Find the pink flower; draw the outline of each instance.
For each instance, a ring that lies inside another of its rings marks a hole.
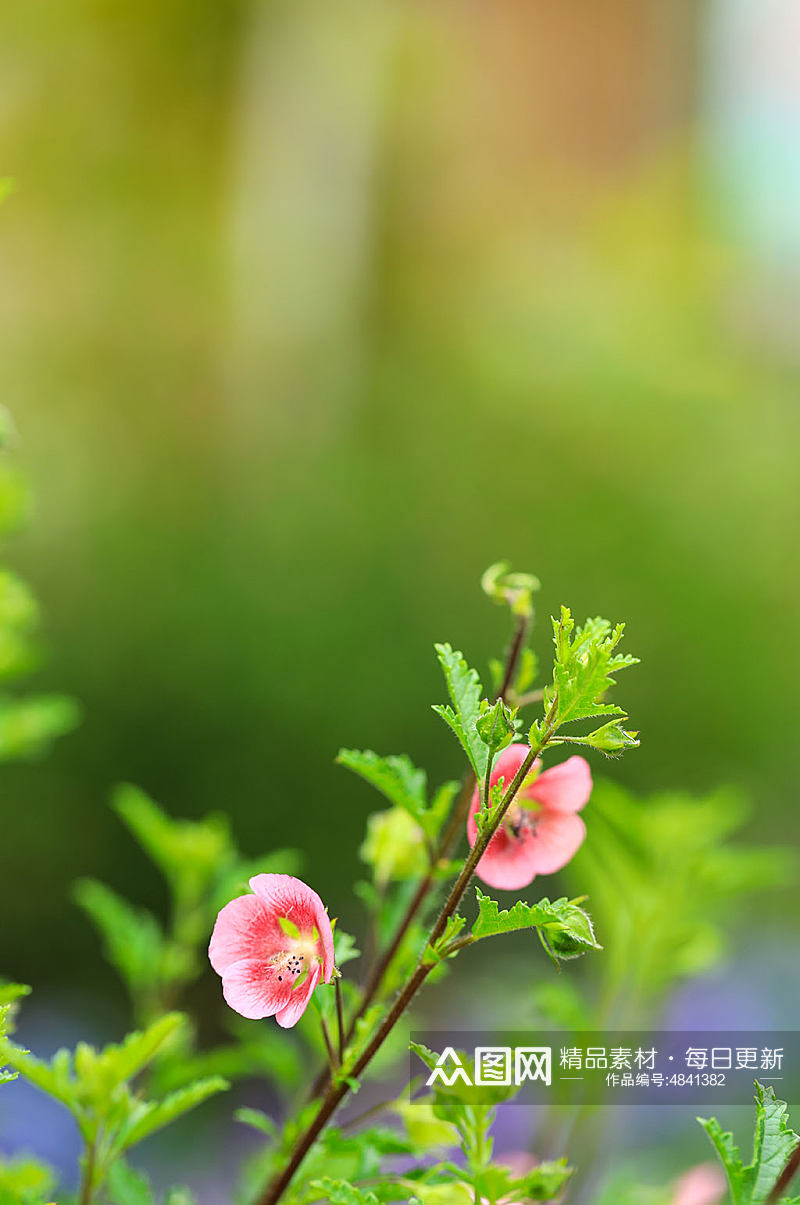
[[[551,874],[562,868],[573,857],[586,835],[585,825],[577,813],[588,801],[593,786],[589,765],[583,757],[573,756],[564,762],[540,774],[538,758],[478,864],[477,873],[489,886],[504,889],[518,889],[531,883],[536,874]],[[495,786],[502,777],[505,790],[509,786],[529,752],[528,745],[512,744],[499,755],[491,773],[491,785]],[[475,815],[480,805],[480,787],[475,788],[466,825],[470,844],[474,845],[477,835]]]
[[[726,1178],[720,1167],[712,1163],[705,1163],[690,1169],[675,1182],[671,1205],[718,1205],[726,1193]]]
[[[217,918],[209,947],[209,959],[214,970],[222,977],[223,995],[229,1006],[246,1018],[258,1019],[274,1015],[283,1028],[293,1027],[303,1014],[319,981],[327,983],[335,970],[332,928],[327,912],[319,896],[301,880],[285,874],[258,874],[248,881],[254,894],[238,897],[223,907]]]

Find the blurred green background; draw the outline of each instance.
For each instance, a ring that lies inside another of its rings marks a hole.
[[[113,782],[135,781],[177,816],[227,810],[244,852],[296,844],[306,851],[306,874],[349,928],[362,924],[349,892],[370,795],[332,761],[341,744],[408,752],[438,780],[459,773],[459,750],[428,706],[443,697],[431,642],[448,638],[482,668],[507,639],[506,618],[479,595],[479,572],[501,556],[542,576],[541,619],[560,605],[628,620],[629,648],[643,658],[621,692],[643,743],[616,771],[634,789],[739,783],[755,798],[757,839],[796,842],[797,492],[800,274],[800,86],[786,58],[798,17],[790,0],[701,4],[678,0],[309,3],[36,1],[4,7],[0,20],[1,172],[17,181],[0,214],[2,396],[20,430],[17,458],[35,488],[35,513],[7,556],[33,583],[45,607],[47,655],[37,686],[68,691],[83,701],[85,722],[42,763],[3,770],[2,972],[46,989],[95,986],[122,996],[84,917],[65,901],[75,876],[96,875],[142,903],[159,904],[159,883],[106,805]],[[547,621],[534,642],[547,653]]]

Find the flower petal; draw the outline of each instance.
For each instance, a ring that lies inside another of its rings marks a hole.
[[[553,874],[568,863],[577,851],[586,836],[586,828],[582,819],[574,813],[554,811],[544,809],[535,818],[535,830],[531,835],[531,864],[535,872],[541,874]]]
[[[569,758],[564,762],[543,772],[525,792],[526,796],[543,804],[545,808],[561,812],[575,812],[581,810],[589,800],[593,785],[590,767],[584,758],[576,755]]]
[[[245,1018],[256,1019],[272,1016],[287,1005],[292,993],[292,984],[288,977],[278,980],[279,971],[259,958],[245,958],[228,966],[222,977],[223,995],[228,1005]]]
[[[504,782],[504,789],[508,788],[523,763],[530,752],[530,747],[526,744],[517,742],[510,745],[500,753],[494,764],[490,781],[492,786],[496,785],[502,776]],[[537,758],[532,768],[532,772],[539,766],[540,762]]]
[[[233,900],[222,908],[216,920],[209,947],[209,959],[214,970],[221,975],[234,963],[243,959],[258,958],[265,960],[279,949],[282,935],[274,917],[270,915],[262,900],[254,895],[244,895]]]
[[[318,934],[318,947],[321,960],[323,981],[328,982],[333,972],[334,960],[333,936],[329,916],[319,895],[299,879],[285,874],[270,874],[262,873],[250,879],[250,887],[273,915],[290,920],[304,937],[310,937],[315,927]]]
[[[515,890],[529,885],[535,877],[537,868],[534,862],[534,851],[535,839],[529,831],[522,831],[519,837],[513,837],[501,826],[490,842],[476,869],[477,875],[489,886],[506,890]]]
[[[320,963],[315,963],[304,981],[292,991],[290,1001],[275,1016],[277,1023],[284,1028],[290,1028],[294,1026],[303,1014],[310,1000],[311,994],[319,981],[321,972]]]

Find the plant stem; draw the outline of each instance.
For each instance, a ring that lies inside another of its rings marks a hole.
[[[334,1050],[326,1022],[324,1018],[320,1015],[321,1028],[329,1060],[331,1071],[335,1074],[339,1066]]]
[[[86,1150],[83,1166],[79,1199],[80,1205],[91,1205],[93,1194],[93,1185],[95,1165],[96,1141],[93,1141]]]
[[[448,921],[456,912],[479,861],[537,757],[550,740],[556,703],[555,699],[544,725],[543,737],[537,746],[532,746],[493,814],[492,821],[477,835],[475,844],[453,886],[430,934],[426,948],[436,942],[445,930]],[[276,1205],[319,1135],[349,1091],[347,1081],[337,1084],[334,1080],[329,1086],[314,1118],[298,1140],[285,1168],[273,1181],[258,1200],[257,1205]],[[424,952],[422,959],[394,1001],[385,1017],[365,1048],[348,1071],[348,1079],[357,1078],[364,1071],[412,1000],[435,964],[426,961]]]
[[[343,1062],[345,1045],[344,1034],[343,1004],[340,977],[335,977],[335,990],[338,1033],[338,1049],[339,1063]]]

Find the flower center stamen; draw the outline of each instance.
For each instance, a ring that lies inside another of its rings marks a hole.
[[[513,804],[505,820],[507,832],[515,838],[520,840],[526,833],[535,834],[537,826],[537,817],[526,808]]]
[[[269,960],[270,964],[280,971],[277,976],[278,981],[288,980],[295,981],[306,970],[307,960],[304,954],[293,951],[285,951],[272,955]]]

